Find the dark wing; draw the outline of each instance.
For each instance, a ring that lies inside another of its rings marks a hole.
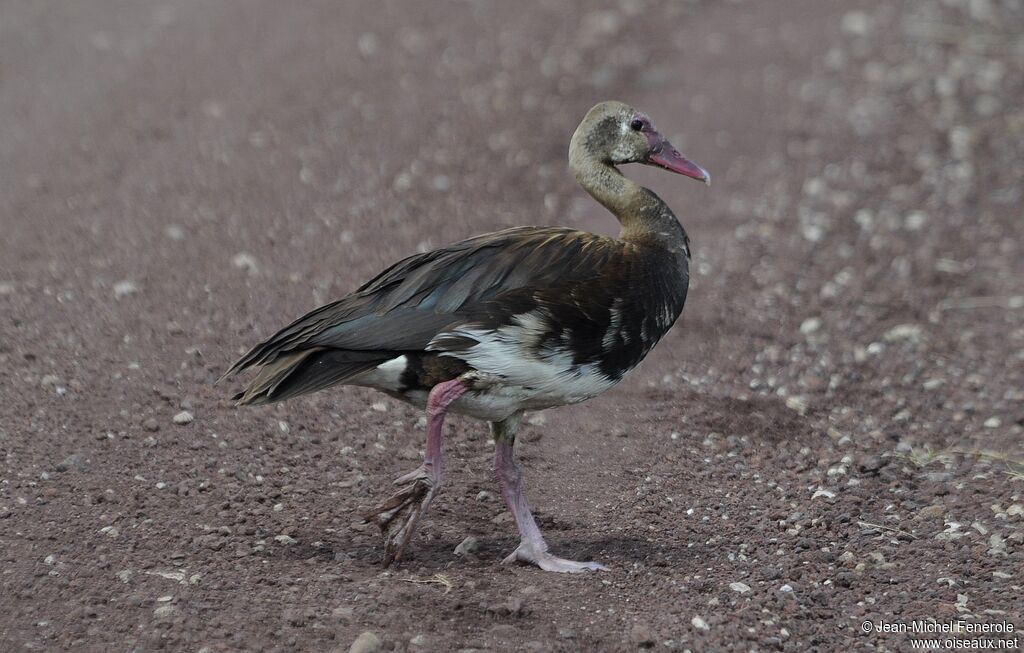
[[[625,244],[613,239],[564,228],[517,227],[473,238],[401,260],[347,296],[308,313],[249,351],[228,369],[224,377],[253,366],[264,366],[264,370],[241,398],[244,403],[257,397],[281,399],[282,382],[304,369],[321,373],[317,383],[301,385],[303,393],[340,382],[406,351],[423,351],[436,335],[465,322],[495,326],[518,311],[516,297],[528,300],[535,290],[593,278],[608,269],[608,262],[620,257]]]

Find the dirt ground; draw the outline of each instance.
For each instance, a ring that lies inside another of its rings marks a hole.
[[[360,651],[908,650],[912,635],[862,631],[862,623],[1012,623],[1020,647],[1024,608],[1024,6],[1019,0],[566,2],[163,2],[146,0],[69,3],[10,0],[0,10],[0,650],[347,651]],[[627,170],[673,205],[694,241],[694,276],[683,318],[643,365],[614,390],[586,404],[532,415],[519,443],[530,498],[557,554],[607,563],[609,572],[568,577],[498,562],[518,541],[491,479],[491,446],[482,423],[453,418],[445,438],[449,481],[403,563],[384,573],[378,534],[357,516],[418,462],[424,433],[416,410],[365,390],[344,389],[264,408],[236,409],[213,381],[241,350],[320,302],[342,295],[400,256],[486,231],[519,224],[558,224],[615,234],[615,221],[575,186],[565,162],[568,138],[585,109],[601,99],[625,100],[648,112],[671,140],[715,176],[710,188],[651,170]],[[480,548],[466,557],[452,552],[469,535]]]

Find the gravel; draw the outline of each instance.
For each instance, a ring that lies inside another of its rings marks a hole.
[[[144,0],[114,7],[10,3],[3,9],[0,237],[0,532],[4,533],[0,626],[7,648],[41,650],[347,650],[361,632],[377,633],[384,649],[401,650],[421,634],[430,650],[637,650],[633,626],[649,629],[656,650],[903,650],[907,639],[858,631],[862,620],[904,621],[910,616],[1024,622],[1019,599],[1024,555],[1024,390],[1024,263],[1020,237],[1024,72],[1019,2],[978,0],[693,2],[480,3],[434,6],[401,1],[382,10],[341,3],[166,3]],[[709,189],[651,169],[624,170],[666,199],[692,235],[692,285],[682,320],[619,387],[586,404],[528,416],[517,449],[531,503],[555,555],[604,562],[610,571],[568,578],[499,562],[519,541],[496,490],[487,427],[457,416],[445,424],[445,484],[401,563],[383,572],[379,534],[359,514],[392,492],[391,479],[415,467],[423,441],[422,411],[359,388],[331,391],[274,406],[236,409],[229,400],[238,383],[212,384],[240,351],[322,302],[339,297],[402,257],[481,232],[522,224],[559,224],[610,234],[618,228],[565,171],[565,145],[581,113],[603,98],[625,98],[649,113],[669,138],[721,180]],[[468,532],[480,541],[474,558],[452,559]],[[168,422],[179,411],[202,417],[181,428]]]

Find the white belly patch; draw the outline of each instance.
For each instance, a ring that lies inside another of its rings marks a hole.
[[[616,384],[618,380],[607,377],[596,363],[575,365],[571,351],[540,346],[539,342],[547,330],[543,315],[535,313],[516,315],[512,324],[493,330],[481,329],[466,325],[438,336],[438,340],[452,337],[472,339],[478,344],[452,352],[440,350],[440,354],[459,358],[484,375],[495,379],[494,387],[475,396],[464,397],[454,404],[456,411],[486,419],[482,414],[507,416],[519,410],[536,410],[580,402],[598,395]]]
[[[500,421],[518,412],[536,410],[577,403],[594,397],[615,385],[619,381],[604,374],[597,363],[574,364],[572,352],[563,347],[553,347],[541,344],[548,329],[545,316],[536,312],[516,315],[510,324],[497,329],[487,329],[472,325],[464,325],[438,335],[426,349],[441,355],[462,359],[485,379],[453,403],[450,411],[489,421]],[[408,362],[405,356],[398,356],[352,379],[350,383],[376,388],[402,400],[424,407],[427,400],[427,390],[402,390],[401,378]],[[450,351],[442,345],[446,340],[466,342],[466,338],[477,344]]]

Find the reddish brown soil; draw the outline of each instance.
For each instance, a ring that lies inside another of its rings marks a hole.
[[[361,632],[377,633],[383,650],[906,650],[908,635],[861,633],[863,620],[1012,622],[1021,629],[1024,558],[1024,257],[1020,209],[1024,182],[1024,8],[1010,0],[651,2],[436,3],[128,2],[46,3],[21,0],[0,8],[0,650],[346,651]],[[518,541],[495,492],[484,425],[456,417],[446,435],[449,481],[403,564],[382,573],[378,535],[358,519],[359,510],[388,492],[391,479],[416,465],[423,437],[416,410],[365,390],[343,389],[267,408],[236,410],[212,382],[241,349],[317,304],[347,292],[387,263],[416,250],[515,224],[562,224],[614,234],[615,222],[575,186],[564,165],[568,137],[585,109],[606,97],[625,100],[649,112],[674,143],[716,176],[711,189],[650,170],[627,171],[666,197],[693,236],[695,275],[683,319],[643,365],[619,387],[588,404],[534,415],[520,445],[530,497],[557,554],[603,561],[610,572],[568,577],[497,563]],[[480,551],[468,560],[452,552],[469,534],[479,538]]]

